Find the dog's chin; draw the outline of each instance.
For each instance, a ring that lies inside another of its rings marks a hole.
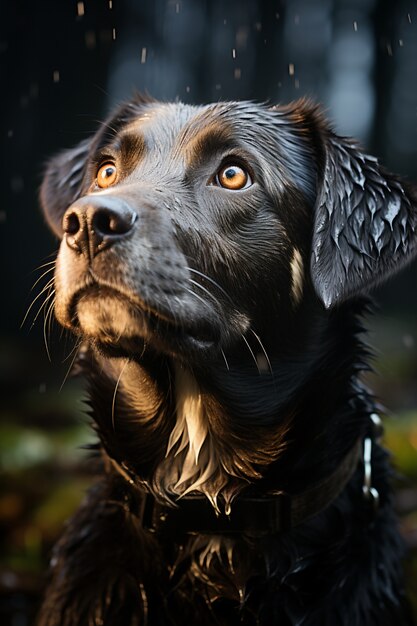
[[[88,340],[103,354],[110,357],[140,357],[146,350],[173,355],[216,352],[219,341],[219,334],[206,323],[197,324],[183,323],[179,320],[170,320],[149,310],[145,310],[117,292],[97,293],[93,290],[81,295],[73,305],[74,330]]]

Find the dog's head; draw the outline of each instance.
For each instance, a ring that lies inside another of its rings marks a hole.
[[[229,348],[251,328],[259,332],[280,316],[295,314],[307,298],[329,309],[377,284],[412,258],[417,248],[415,195],[396,178],[383,170],[375,159],[360,152],[355,143],[336,137],[313,106],[303,102],[280,108],[246,102],[193,106],[147,101],[139,98],[120,107],[93,137],[50,161],[41,190],[41,201],[49,224],[62,240],[56,267],[56,316],[61,323],[115,355],[141,352],[144,342],[161,352],[178,354]]]

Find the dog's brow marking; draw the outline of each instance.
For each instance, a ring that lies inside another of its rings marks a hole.
[[[296,305],[299,303],[302,297],[303,289],[303,282],[304,272],[303,261],[300,253],[298,249],[294,248],[291,262],[290,266],[291,268],[292,284],[291,293],[293,301]]]

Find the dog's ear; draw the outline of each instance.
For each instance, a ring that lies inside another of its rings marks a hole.
[[[375,158],[361,153],[354,143],[329,134],[325,146],[325,161],[321,181],[319,185],[315,210],[311,262],[312,279],[316,292],[326,307],[329,308],[376,285],[410,261],[417,252],[417,193],[393,175],[385,171]]]
[[[60,237],[62,236],[62,220],[63,214],[68,207],[73,203],[80,193],[86,165],[87,157],[92,140],[88,139],[83,141],[74,148],[63,151],[51,159],[47,165],[40,191],[40,203],[47,221],[52,230]]]

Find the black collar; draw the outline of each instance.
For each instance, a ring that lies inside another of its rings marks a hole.
[[[161,533],[243,534],[254,537],[274,534],[289,530],[313,517],[328,507],[344,489],[358,466],[359,459],[363,459],[365,474],[367,469],[364,454],[369,456],[369,473],[370,471],[370,454],[366,450],[367,446],[372,445],[372,439],[368,438],[363,441],[361,437],[355,443],[332,474],[306,490],[297,494],[289,495],[281,492],[271,495],[239,495],[233,502],[230,515],[223,513],[218,514],[204,495],[188,495],[178,499],[176,506],[170,506],[157,500],[142,484],[138,484],[131,475],[116,462],[112,461],[113,466],[129,483],[141,492],[139,510],[135,511],[143,526],[152,532]],[[366,497],[365,488],[369,481],[364,481],[364,494]],[[376,504],[375,498],[372,503]]]

